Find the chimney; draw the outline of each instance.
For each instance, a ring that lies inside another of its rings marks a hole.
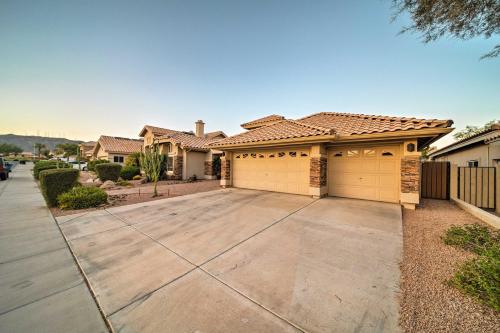
[[[197,137],[204,137],[204,122],[201,120],[199,120],[195,123],[196,127],[196,132],[195,132]]]

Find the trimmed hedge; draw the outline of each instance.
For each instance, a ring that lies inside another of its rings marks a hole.
[[[96,171],[95,166],[99,164],[110,163],[110,161],[106,160],[91,160],[93,161],[89,161],[87,166],[89,171]]]
[[[120,177],[125,180],[132,180],[134,176],[139,175],[140,173],[140,168],[136,166],[125,166],[121,169],[120,173]]]
[[[68,192],[60,194],[57,199],[61,209],[83,209],[87,208],[96,207],[107,202],[108,195],[105,191],[97,187],[84,187],[74,187]]]
[[[109,180],[113,181],[117,181],[120,176],[120,174],[122,167],[120,164],[116,163],[104,163],[102,164],[97,164],[95,167],[98,178],[103,182]]]
[[[53,207],[57,205],[57,197],[61,194],[70,190],[77,182],[79,174],[79,170],[66,168],[60,169],[54,169],[44,170],[40,172],[39,176],[41,189],[44,196],[49,206]]]
[[[60,160],[58,165],[57,161],[56,161],[39,161],[35,163],[33,170],[34,178],[38,180],[40,172],[44,170],[57,169],[59,164],[59,168],[71,168],[71,165],[61,161]]]

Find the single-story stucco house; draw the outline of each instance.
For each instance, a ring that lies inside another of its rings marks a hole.
[[[82,158],[88,159],[92,159],[93,154],[96,143],[95,141],[87,141],[89,142],[84,142],[80,144],[79,145],[79,153]]]
[[[143,140],[109,136],[101,135],[94,148],[92,158],[95,159],[101,159],[108,160],[111,162],[123,164],[128,156],[133,153],[140,152],[143,146]]]
[[[447,161],[462,167],[494,167],[500,164],[500,123],[496,123],[481,132],[442,148],[429,154],[429,159],[437,161]]]
[[[419,203],[420,193],[420,150],[451,131],[452,120],[422,119],[342,113],[321,112],[294,121],[274,114],[242,125],[248,131],[211,143],[210,147],[222,150],[224,154],[221,160],[222,172],[221,185],[253,189],[291,193],[321,197],[327,195],[399,203],[408,208],[413,208]]]
[[[184,180],[194,177],[201,179],[216,179],[220,174],[220,161],[221,151],[207,146],[210,144],[227,137],[222,131],[204,133],[204,121],[198,120],[195,124],[195,132],[189,131],[180,131],[147,125],[140,131],[139,136],[144,138],[144,148],[148,147],[154,142],[159,144],[161,153],[167,156],[167,175],[169,179]]]

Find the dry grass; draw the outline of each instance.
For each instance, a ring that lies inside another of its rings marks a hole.
[[[401,307],[401,326],[405,332],[500,332],[500,313],[472,299],[446,283],[452,276],[459,265],[474,255],[465,251],[444,244],[441,237],[451,225],[459,225],[482,222],[449,202],[438,200],[424,200],[421,208],[414,211],[405,210],[403,217],[404,249],[403,261],[401,265],[401,288],[402,292]]]

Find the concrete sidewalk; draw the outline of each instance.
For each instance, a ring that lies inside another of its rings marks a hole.
[[[47,207],[30,171],[32,164],[17,166],[11,174],[9,180],[0,182],[0,332],[109,332],[95,302],[91,295],[60,231]]]

